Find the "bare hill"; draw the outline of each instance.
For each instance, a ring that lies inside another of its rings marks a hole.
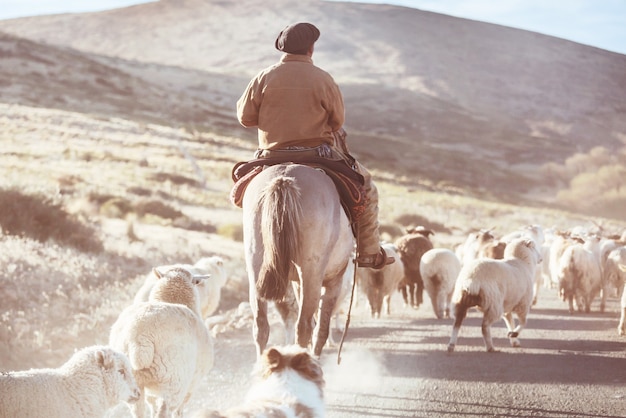
[[[0,21],[0,30],[36,42],[25,49],[43,51],[45,43],[63,65],[65,74],[46,73],[24,82],[20,67],[36,65],[37,58],[23,53],[24,63],[4,67],[6,72],[14,71],[11,84],[21,91],[12,93],[11,102],[37,101],[26,82],[45,90],[65,85],[66,102],[80,99],[83,110],[96,112],[106,110],[133,118],[158,116],[175,124],[192,124],[200,129],[226,129],[253,142],[255,133],[238,128],[234,117],[234,103],[252,74],[279,59],[272,42],[280,29],[288,23],[303,20],[314,22],[323,31],[313,61],[333,74],[343,89],[346,100],[351,147],[369,167],[393,173],[399,179],[435,188],[460,187],[504,200],[551,201],[566,181],[545,183],[541,167],[548,163],[562,164],[568,158],[601,145],[609,154],[622,153],[626,136],[626,56],[535,33],[396,6],[327,2],[320,0],[286,1],[243,0],[236,2],[212,0],[163,0],[100,13],[55,15]],[[90,79],[91,102],[84,97],[84,88],[65,81],[77,77]],[[40,106],[61,106],[47,99]],[[0,100],[7,101],[7,92],[1,92]],[[71,59],[81,51],[85,58]]]

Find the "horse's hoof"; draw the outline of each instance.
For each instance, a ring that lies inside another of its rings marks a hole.
[[[497,353],[500,351],[495,349],[496,348],[490,347],[492,348],[488,348],[487,351],[489,353]]]
[[[509,332],[508,332],[507,336],[510,338],[517,338],[519,334],[518,332],[511,331]]]
[[[448,353],[450,353],[454,352],[455,346],[454,344],[449,344],[447,350]]]

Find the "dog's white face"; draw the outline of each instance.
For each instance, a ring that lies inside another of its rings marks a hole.
[[[323,391],[325,383],[321,366],[318,360],[311,355],[306,349],[296,345],[290,346],[274,347],[266,349],[260,359],[254,374],[259,379],[249,392],[247,399],[255,403],[264,402],[268,405],[277,404],[290,407],[298,417],[324,417]]]
[[[242,417],[255,418],[278,417],[325,418],[325,408],[323,398],[324,381],[322,368],[318,360],[309,354],[307,350],[296,345],[267,348],[259,359],[253,372],[255,381],[247,395],[245,405],[224,411],[199,411],[193,418],[229,418]]]
[[[323,372],[320,364],[318,360],[311,356],[308,350],[297,345],[290,345],[292,346],[274,347],[265,350],[261,358],[261,372],[263,377],[266,378],[272,374],[281,372],[290,369],[296,372],[306,379],[315,383],[322,391],[324,386]]]

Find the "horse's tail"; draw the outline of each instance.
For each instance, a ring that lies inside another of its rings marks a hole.
[[[285,297],[287,291],[294,266],[293,262],[298,259],[298,250],[300,242],[298,226],[301,222],[300,189],[294,184],[294,178],[282,176],[271,181],[262,191],[259,201],[259,209],[262,215],[261,230],[264,253],[263,261],[256,284],[258,295],[266,300],[280,300]]]

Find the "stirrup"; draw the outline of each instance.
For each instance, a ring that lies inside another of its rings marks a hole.
[[[381,269],[387,265],[391,264],[395,262],[395,258],[388,256],[383,248],[381,247],[379,252],[373,255],[360,256],[357,260],[357,266],[359,267],[377,269]]]

